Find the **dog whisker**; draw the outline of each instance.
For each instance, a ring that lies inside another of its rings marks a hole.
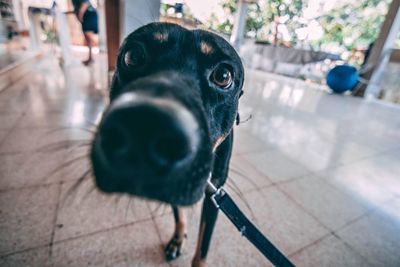
[[[69,140],[63,140],[65,141],[61,141],[45,145],[36,149],[35,151],[40,152],[54,152],[61,149],[65,149],[69,148],[70,143]]]
[[[82,127],[74,127],[64,126],[66,127],[55,128],[57,129],[52,129],[46,132],[46,135],[51,134],[55,132],[66,130],[80,130],[90,133],[95,134],[95,130],[94,129],[90,129]]]
[[[74,183],[67,191],[62,201],[62,203],[65,203],[68,198],[74,193],[76,193],[73,195],[76,195],[77,190],[80,186],[91,173],[91,169],[88,169],[81,175],[79,179],[77,179]]]
[[[243,193],[239,187],[231,177],[229,177],[227,184],[232,184],[232,187],[235,187],[238,192],[238,196],[243,202],[248,209],[251,214],[251,215],[254,219],[255,216],[253,211],[250,205],[245,197]]]
[[[163,208],[162,213],[163,214],[165,214],[167,209],[167,205],[162,205]]]
[[[72,159],[65,162],[58,166],[54,169],[52,170],[40,179],[43,180],[52,178],[55,174],[61,171],[67,167],[75,163],[84,158],[88,157],[88,155],[87,154],[79,156],[78,156]]]
[[[153,216],[158,210],[159,210],[162,205],[162,203],[158,203],[155,209],[151,209],[150,207],[150,213],[153,218]]]
[[[91,143],[84,143],[77,145],[74,147],[72,148],[79,147],[86,147],[91,145],[93,143],[89,142]]]
[[[230,184],[229,180],[225,185],[235,193],[238,195],[241,193],[236,189],[236,187],[235,187],[231,184]]]
[[[126,220],[128,216],[128,212],[132,198],[129,198],[125,212],[125,218]]]
[[[59,150],[66,149],[74,148],[75,147],[70,145],[80,145],[85,144],[90,145],[90,143],[86,143],[91,140],[64,140],[62,141],[55,142],[53,143],[47,144],[41,147],[35,149],[36,152],[54,152]]]
[[[158,212],[162,213],[160,214],[165,214],[167,209],[169,208],[169,205],[166,205],[166,204],[162,202],[158,202],[158,203],[157,207],[153,210],[152,211],[151,210],[152,216]]]
[[[87,200],[92,193],[96,190],[96,187],[93,183],[92,185],[87,191],[83,197],[82,200],[85,201]]]
[[[254,188],[258,188],[259,186],[258,184],[254,182],[251,178],[247,176],[240,171],[236,169],[234,169],[234,166],[232,166],[228,169],[231,171],[237,174],[241,177],[243,178],[252,184]]]
[[[239,120],[237,124],[238,125],[244,123],[248,123],[246,122],[250,121],[253,117],[251,113],[245,120]]]

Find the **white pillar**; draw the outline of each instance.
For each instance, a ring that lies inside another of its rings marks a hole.
[[[64,62],[64,66],[70,65],[71,63],[76,62],[72,54],[71,46],[71,42],[69,32],[68,24],[66,14],[62,12],[58,6],[56,6],[55,9],[55,17],[58,30],[58,32],[59,42],[63,59]]]
[[[398,34],[400,30],[400,0],[393,0],[390,6],[384,22],[381,28],[381,30],[372,50],[370,58],[368,61],[368,65],[372,64],[376,65],[373,72],[368,85],[365,92],[366,97],[371,98],[377,98],[381,90],[381,84],[385,70],[389,61],[392,49]]]
[[[39,51],[41,50],[40,33],[40,22],[39,15],[32,12],[32,10],[29,10],[28,13],[29,25],[30,23],[29,31],[30,45],[30,49],[34,51]]]
[[[105,10],[105,0],[98,0],[97,10],[99,19],[98,23],[100,24],[98,25],[99,31],[98,36],[99,42],[99,49],[102,53],[103,52],[107,51],[106,34],[106,29]]]
[[[13,4],[15,19],[17,23],[18,31],[24,30],[27,29],[26,24],[24,20],[23,12],[22,1],[20,0],[13,0],[12,2]]]
[[[230,40],[231,44],[235,47],[235,49],[239,51],[240,46],[243,40],[245,33],[246,20],[247,16],[247,12],[248,2],[245,0],[238,0],[238,4],[233,28],[232,33]]]

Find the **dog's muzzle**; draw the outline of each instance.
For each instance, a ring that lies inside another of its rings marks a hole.
[[[203,196],[207,178],[213,161],[211,141],[208,132],[208,126],[199,103],[193,100],[200,98],[194,93],[189,98],[179,94],[188,92],[186,84],[171,76],[168,80],[160,76],[149,77],[128,85],[125,92],[114,98],[103,115],[92,145],[91,158],[96,184],[101,191],[112,193],[125,193],[157,200],[173,204],[188,205],[195,203]]]
[[[99,131],[98,141],[96,147],[103,163],[109,171],[118,174],[133,174],[138,173],[150,176],[161,176],[173,169],[182,167],[193,158],[197,150],[199,142],[198,125],[195,119],[188,110],[177,102],[164,98],[156,98],[134,93],[124,93],[114,101],[104,115]]]

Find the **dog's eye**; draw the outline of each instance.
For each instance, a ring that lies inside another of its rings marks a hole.
[[[231,68],[229,65],[225,64],[220,64],[213,72],[211,75],[211,79],[213,83],[217,85],[219,87],[225,89],[231,86],[231,85],[233,81],[233,77],[232,73]]]
[[[146,55],[144,47],[141,44],[137,43],[133,43],[130,50],[125,53],[124,58],[125,65],[131,68],[135,68],[142,67],[146,62]]]

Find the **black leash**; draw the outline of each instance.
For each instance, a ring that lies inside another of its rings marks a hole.
[[[208,182],[207,190],[212,193],[211,198],[217,208],[221,210],[236,227],[240,232],[244,236],[272,263],[276,266],[281,267],[294,267],[295,265],[291,262],[258,230],[247,218],[243,213],[237,206],[229,195],[221,188],[217,189],[211,182]]]

